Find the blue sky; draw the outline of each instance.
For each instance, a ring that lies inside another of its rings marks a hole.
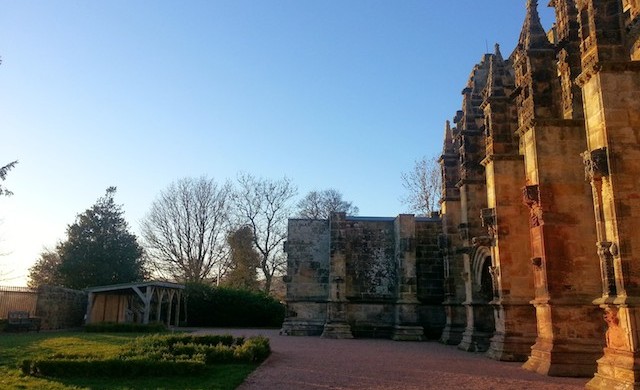
[[[337,188],[360,209],[360,215],[391,216],[406,211],[399,200],[403,193],[400,177],[420,156],[437,154],[441,148],[444,123],[461,107],[461,91],[473,66],[497,41],[506,57],[515,46],[524,17],[526,0],[391,1],[367,0],[209,0],[205,1],[127,0],[91,1],[67,0],[0,0],[0,130],[0,164],[20,160],[4,184],[16,194],[0,200],[0,260],[1,284],[24,285],[27,271],[44,247],[52,247],[65,237],[66,227],[112,185],[119,187],[115,200],[123,205],[131,230],[137,234],[139,223],[160,191],[177,178],[206,175],[222,182],[242,171],[276,179],[287,175],[298,187],[300,197],[314,189]],[[545,28],[550,28],[554,13],[541,2],[540,11]]]

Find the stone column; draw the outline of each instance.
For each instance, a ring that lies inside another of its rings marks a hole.
[[[346,261],[344,243],[346,213],[333,213],[330,220],[331,238],[329,285],[329,298],[327,306],[327,313],[326,322],[321,336],[324,338],[334,338],[338,339],[353,338],[350,326],[347,321],[347,309],[348,303],[346,297]]]
[[[415,236],[415,218],[413,215],[401,214],[394,221],[396,249],[395,249],[397,276],[397,288],[395,308],[395,322],[392,335],[392,340],[413,341],[421,341],[424,337],[424,331],[423,327],[418,325],[418,314],[417,307],[419,303],[417,295],[416,255]]]
[[[287,273],[283,279],[286,284],[286,315],[280,333],[284,335],[299,336],[318,336],[322,334],[327,318],[327,303],[329,296],[330,240],[331,242],[329,220],[295,219],[290,219],[288,225],[288,239],[285,245],[285,251],[287,255]]]
[[[462,253],[464,263],[463,276],[465,291],[465,299],[463,303],[466,310],[466,326],[462,335],[462,339],[458,347],[459,349],[472,352],[482,352],[487,351],[495,328],[492,309],[489,305],[489,300],[479,295],[484,281],[481,278],[481,269],[489,257],[489,265],[491,255],[485,244],[479,242],[478,238],[486,236],[481,225],[480,216],[481,209],[486,208],[486,183],[484,177],[476,179],[466,179],[461,181],[460,189],[462,204],[462,222],[460,229],[463,247],[459,249]]]
[[[457,145],[451,135],[451,129],[447,122],[446,136],[449,140],[445,148],[445,152],[440,159],[443,173],[443,193],[441,205],[442,233],[438,240],[438,246],[443,255],[444,267],[444,299],[443,304],[445,312],[445,325],[440,338],[440,342],[451,345],[458,345],[462,338],[466,323],[466,313],[465,308],[462,304],[465,298],[464,283],[462,279],[463,265],[462,255],[458,250],[462,245],[462,239],[458,229],[461,223],[461,211],[460,190],[454,185],[458,182],[459,160],[455,150]]]
[[[593,248],[600,260],[602,297],[592,302],[603,309],[606,326],[604,355],[597,361],[597,371],[594,377],[586,386],[591,389],[640,389],[640,266],[638,260],[640,249],[640,231],[638,223],[640,219],[640,181],[637,176],[640,171],[640,144],[637,139],[640,132],[640,62],[601,63],[586,69],[580,79],[583,91],[587,124],[588,149],[583,155],[587,179],[591,184],[598,237]]]
[[[528,224],[520,218],[527,208],[521,204],[521,185],[524,174],[524,165],[522,157],[518,155],[494,155],[485,159],[488,194],[488,204],[489,208],[482,210],[481,216],[490,241],[492,257],[492,273],[494,288],[492,304],[494,308],[495,330],[487,355],[493,359],[507,361],[526,361],[537,336],[535,311],[529,302],[534,298],[532,266],[530,256]]]
[[[596,255],[584,242],[596,241],[595,222],[592,213],[585,213],[591,206],[591,192],[584,180],[580,149],[585,143],[583,122],[576,120],[539,119],[523,126],[520,130],[521,143],[524,150],[527,185],[523,189],[523,201],[528,207],[535,297],[532,302],[536,310],[538,334],[529,358],[523,368],[552,376],[591,376],[595,370],[595,361],[601,353],[602,343],[602,325],[600,316],[591,303],[593,297],[599,295],[601,288],[599,263]]]
[[[473,238],[486,235],[485,231],[480,222],[480,210],[487,207],[486,182],[484,168],[481,163],[485,156],[486,140],[482,110],[483,95],[487,85],[492,54],[485,54],[480,62],[474,68],[467,83],[467,87],[462,90],[463,102],[461,115],[456,118],[457,130],[455,136],[459,141],[459,181],[455,184],[459,189],[461,206],[459,231],[461,244],[457,249],[457,253],[461,253],[464,267],[462,277],[464,284],[465,297],[463,304],[466,311],[466,325],[458,348],[468,351],[486,351],[494,328],[492,313],[487,301],[479,298],[474,291],[481,285],[481,281],[474,278],[475,274],[472,270],[475,265],[475,249],[472,243]]]

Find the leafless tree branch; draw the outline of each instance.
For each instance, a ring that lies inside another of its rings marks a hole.
[[[231,186],[228,182],[220,186],[212,179],[202,177],[198,179],[184,178],[173,183],[163,191],[152,205],[151,209],[142,222],[141,229],[150,262],[157,274],[165,278],[181,281],[200,282],[214,279],[218,282],[228,267],[228,248],[225,241],[229,228]]]
[[[441,176],[439,163],[435,157],[428,158],[424,157],[415,161],[413,168],[410,171],[401,173],[402,184],[406,191],[405,195],[401,200],[408,207],[410,211],[420,215],[429,215],[438,209],[441,190]]]

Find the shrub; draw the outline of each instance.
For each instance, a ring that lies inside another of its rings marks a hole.
[[[213,346],[206,348],[205,353],[205,360],[207,364],[222,363],[229,363],[234,361],[234,348],[220,344],[219,345]]]
[[[197,336],[186,334],[173,334],[169,335],[154,335],[139,337],[130,343],[128,354],[142,354],[157,350],[171,350],[176,348],[176,346],[193,344],[213,346],[220,345],[230,346],[243,344],[245,341],[243,337],[236,337],[229,335],[207,335]]]
[[[284,305],[273,298],[263,293],[199,284],[188,284],[186,288],[187,300],[187,317],[189,326],[246,327],[280,327],[284,319],[285,311]]]
[[[258,336],[249,339],[243,344],[234,350],[234,357],[239,361],[254,363],[260,362],[266,359],[271,352],[268,338],[262,336]]]

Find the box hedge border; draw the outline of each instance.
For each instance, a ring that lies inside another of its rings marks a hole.
[[[122,353],[116,357],[104,358],[88,355],[58,353],[47,357],[23,360],[20,367],[24,375],[59,377],[104,377],[177,376],[197,375],[203,372],[208,365],[226,363],[242,363],[257,364],[266,359],[271,352],[268,338],[260,336],[245,339],[226,335],[206,335],[202,336],[184,335],[154,335],[139,337],[124,347]]]

